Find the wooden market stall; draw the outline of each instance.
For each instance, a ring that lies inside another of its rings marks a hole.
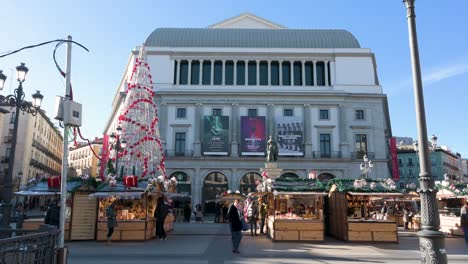
[[[441,188],[441,186],[438,186],[437,199],[440,221],[440,231],[441,231],[449,235],[463,236],[463,230],[460,226],[460,211],[465,202],[468,198],[468,188],[465,190],[461,190],[454,186],[452,189],[448,188]]]
[[[107,220],[105,210],[112,202],[116,201],[117,220],[118,226],[114,228],[114,233],[112,237],[112,241],[139,240],[149,240],[155,238],[155,233],[156,225],[154,217],[154,212],[156,208],[156,203],[157,199],[162,194],[154,193],[150,193],[146,192],[147,183],[139,181],[136,187],[128,187],[119,182],[116,186],[105,185],[95,193],[89,196],[98,199],[98,214],[97,221],[96,240],[101,241],[106,240],[107,230]],[[174,216],[170,214],[166,217],[165,224],[165,230],[169,231],[173,229]]]
[[[94,192],[96,184],[95,179],[89,179],[83,180],[80,178],[71,178],[67,183],[66,221],[65,226],[65,240],[69,241],[74,240],[94,240],[95,236],[96,216],[96,212],[97,204],[95,200],[89,199],[89,194]],[[24,190],[15,193],[16,195],[28,197],[50,197],[50,200],[56,199],[60,199],[60,187],[53,187],[45,181],[41,181],[37,183],[31,184]],[[22,229],[36,229],[43,224],[45,214],[38,218],[26,218],[23,223]]]
[[[398,243],[398,229],[396,221],[387,219],[387,216],[380,213],[385,199],[404,196],[393,189],[386,189],[379,185],[353,187],[354,180],[338,180],[341,186],[337,187],[337,181],[332,180],[330,184],[335,186],[330,189],[329,198],[330,226],[331,235],[339,239],[347,241],[384,242],[393,242]],[[351,187],[345,185],[351,181]]]

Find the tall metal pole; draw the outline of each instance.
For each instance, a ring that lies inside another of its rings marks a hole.
[[[13,176],[15,155],[16,149],[17,139],[17,135],[19,123],[19,118],[20,108],[19,106],[23,99],[24,96],[22,84],[20,81],[19,86],[15,92],[15,98],[16,104],[15,111],[16,109],[15,115],[13,131],[8,167],[8,173],[4,181],[3,197],[4,201],[2,203],[0,207],[0,228],[10,229],[10,221],[12,205],[11,203],[12,197],[12,182]]]
[[[60,248],[64,248],[65,222],[66,224],[66,207],[67,185],[68,156],[68,125],[64,123],[64,135],[62,165],[61,191],[60,221],[60,233],[58,247]],[[72,37],[68,35],[67,50],[66,78],[66,88],[65,103],[71,99],[70,93],[71,89],[70,83],[71,73],[71,65]],[[68,116],[69,107],[64,107],[64,115]]]
[[[422,230],[417,233],[419,237],[419,245],[421,256],[421,263],[438,263],[440,264],[447,263],[447,257],[445,245],[445,235],[439,231],[440,227],[440,220],[437,208],[436,195],[434,180],[430,172],[431,166],[429,156],[429,149],[428,145],[424,103],[418,46],[415,17],[414,4],[414,0],[404,0],[406,5],[409,36],[409,43],[411,54],[412,70],[416,113],[418,133],[418,140],[420,167],[419,182],[420,180],[420,190],[418,190],[421,200],[421,216]]]

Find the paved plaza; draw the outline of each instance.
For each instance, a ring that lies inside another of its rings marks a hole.
[[[191,223],[189,224],[175,224],[175,230],[171,233],[166,241],[154,240],[143,242],[114,242],[111,246],[107,246],[102,242],[90,241],[69,243],[69,263],[75,264],[108,263],[119,264],[127,263],[144,264],[148,263],[189,264],[202,264],[227,263],[231,264],[252,263],[256,264],[267,263],[289,263],[293,264],[312,263],[419,263],[418,239],[413,232],[406,232],[401,234],[399,244],[377,243],[355,243],[339,241],[329,237],[323,242],[318,243],[286,242],[274,242],[263,236],[251,237],[249,233],[245,232],[240,248],[241,254],[232,254],[231,248],[228,224],[201,224]],[[468,263],[468,246],[461,237],[448,237],[446,241],[449,263]]]

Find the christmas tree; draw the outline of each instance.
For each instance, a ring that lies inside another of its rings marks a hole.
[[[165,160],[159,133],[159,121],[157,111],[157,106],[154,97],[152,78],[149,65],[145,60],[145,51],[143,46],[140,51],[139,57],[136,60],[129,83],[121,115],[119,117],[119,122],[122,128],[121,140],[127,140],[127,146],[125,150],[119,154],[119,162],[124,168],[124,175],[132,174],[142,177],[162,175],[166,178],[165,169]]]

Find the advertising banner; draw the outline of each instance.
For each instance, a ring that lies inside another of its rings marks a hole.
[[[396,143],[396,139],[395,137],[391,137],[390,140],[390,152],[392,163],[392,176],[393,180],[399,181],[400,179],[398,166],[397,149]]]
[[[276,118],[276,139],[279,149],[278,156],[304,156],[303,135],[303,125],[301,117],[286,117],[282,116]]]
[[[259,116],[255,117],[241,116],[241,154],[244,156],[261,156],[265,155],[266,145],[266,139],[265,116]]]
[[[229,116],[204,116],[204,130],[202,150],[204,155],[228,155],[229,145]]]

